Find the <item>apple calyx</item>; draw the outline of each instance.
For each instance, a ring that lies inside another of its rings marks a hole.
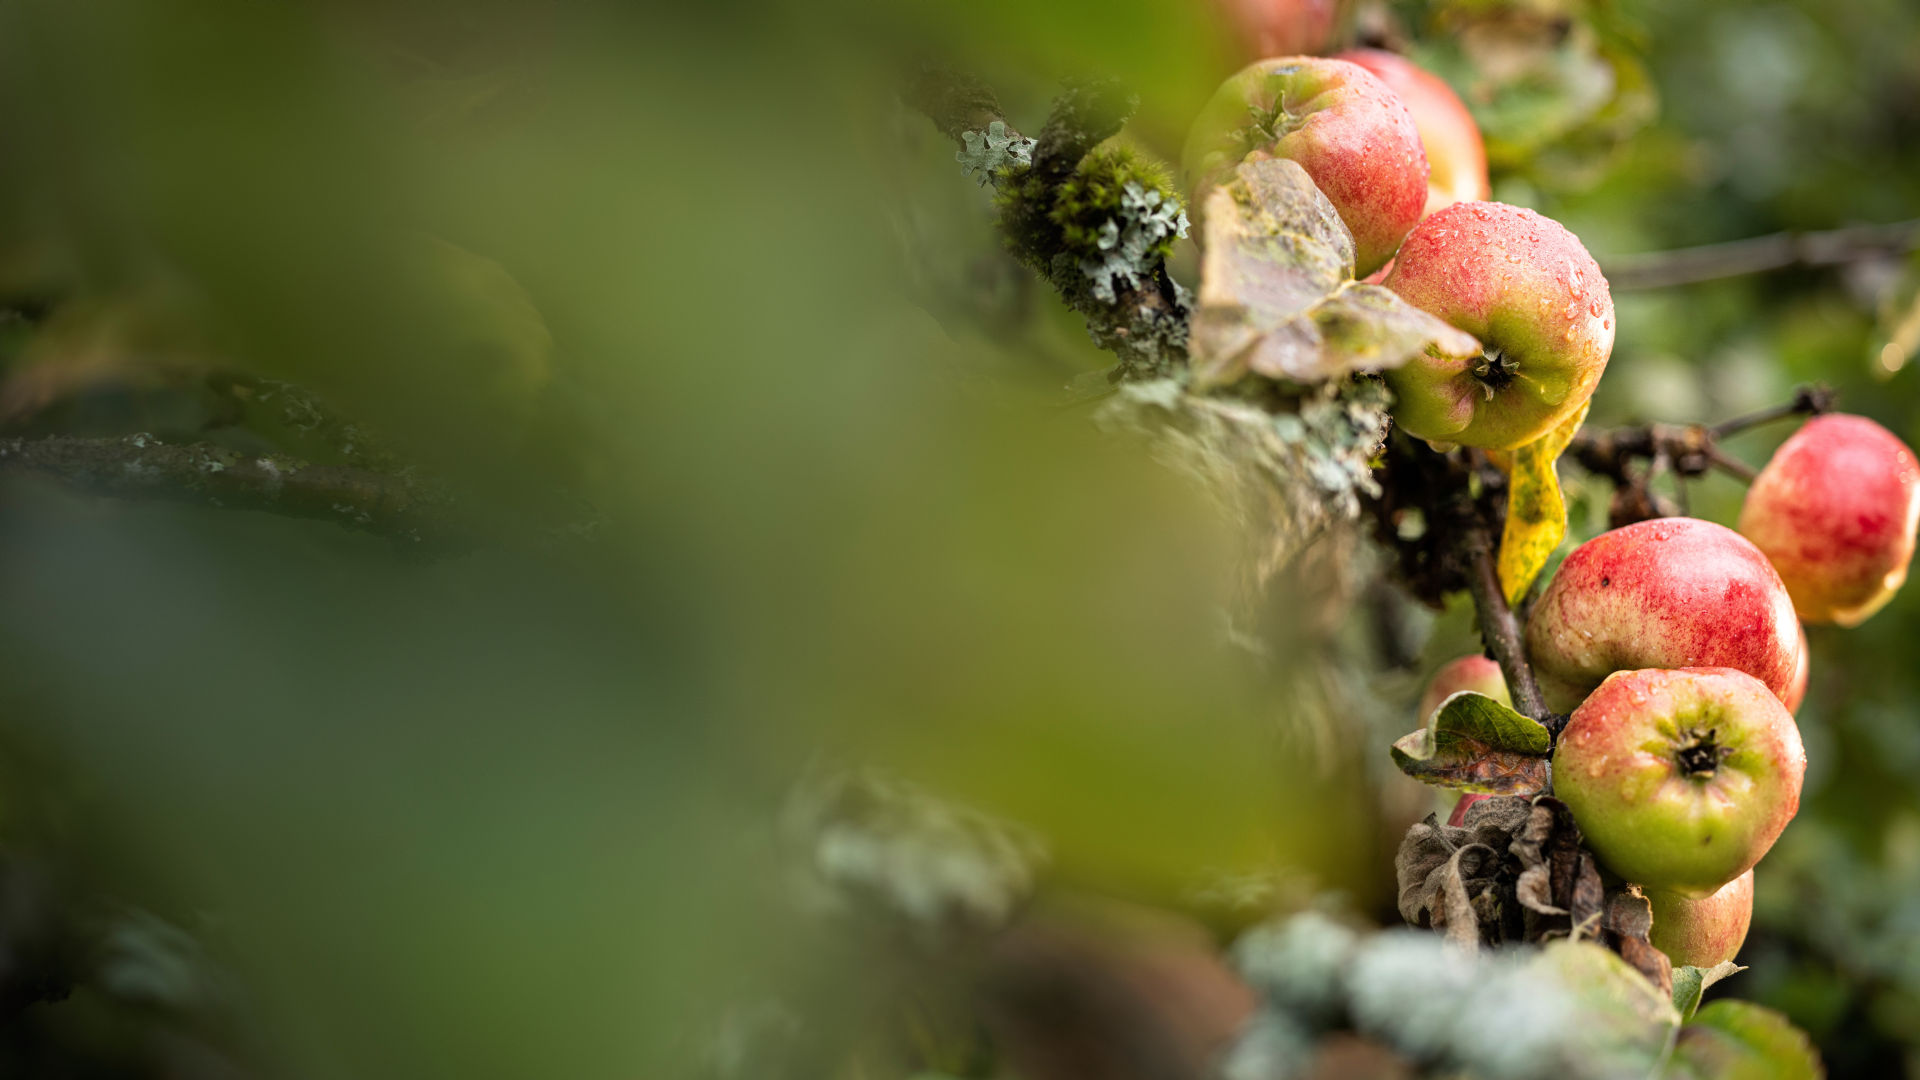
[[[1720,764],[1733,753],[1732,749],[1716,742],[1717,729],[1709,728],[1703,732],[1697,729],[1690,729],[1683,734],[1689,741],[1676,751],[1675,759],[1683,775],[1689,778],[1704,780],[1712,779]]]
[[[1481,384],[1486,400],[1492,401],[1498,392],[1511,384],[1518,375],[1518,361],[1496,345],[1486,345],[1483,350],[1481,362],[1473,368],[1473,372]]]

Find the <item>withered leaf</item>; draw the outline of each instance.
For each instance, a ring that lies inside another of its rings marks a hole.
[[[1259,158],[1241,163],[1226,182],[1210,188],[1204,197],[1201,280],[1189,343],[1196,388],[1230,385],[1250,374],[1299,382],[1318,382],[1352,373],[1397,367],[1429,349],[1451,356],[1471,356],[1481,351],[1477,340],[1402,300],[1388,289],[1354,282],[1353,238],[1333,207],[1300,166],[1287,159]]]
[[[1582,405],[1574,414],[1540,438],[1514,451],[1509,475],[1508,506],[1497,563],[1498,576],[1509,604],[1519,605],[1567,532],[1567,511],[1555,464],[1587,416],[1588,405]]]
[[[1503,795],[1529,795],[1545,790],[1550,738],[1545,726],[1488,696],[1471,692],[1460,692],[1445,700],[1428,727],[1398,739],[1390,749],[1394,761],[1403,772],[1432,785]]]
[[[1444,931],[1451,941],[1473,946],[1484,940],[1505,940],[1500,925],[1507,909],[1501,885],[1505,871],[1502,856],[1514,833],[1529,812],[1526,800],[1516,798],[1489,799],[1470,807],[1463,828],[1440,825],[1435,814],[1410,829],[1395,860],[1401,914],[1409,924]]]

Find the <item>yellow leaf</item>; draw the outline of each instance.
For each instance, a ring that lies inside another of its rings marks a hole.
[[[1513,451],[1509,480],[1509,503],[1498,560],[1499,579],[1510,605],[1519,603],[1565,535],[1568,516],[1554,464],[1587,416],[1588,406],[1584,404],[1574,415],[1539,439]]]

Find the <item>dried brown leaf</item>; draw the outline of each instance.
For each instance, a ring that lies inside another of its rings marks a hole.
[[[1318,382],[1355,372],[1396,367],[1429,349],[1460,357],[1480,352],[1476,339],[1403,301],[1388,289],[1353,282],[1353,238],[1333,207],[1300,166],[1286,159],[1268,158],[1242,162],[1228,181],[1209,189],[1204,202],[1201,280],[1191,332],[1190,351],[1196,387],[1231,385],[1250,374],[1299,382]]]

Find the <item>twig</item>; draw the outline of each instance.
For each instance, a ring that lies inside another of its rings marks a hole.
[[[1668,251],[1614,257],[1600,261],[1609,285],[1613,290],[1655,289],[1799,266],[1816,267],[1842,264],[1876,256],[1896,255],[1920,248],[1920,219],[1892,223],[1849,227],[1817,232],[1784,232],[1759,237]]]
[[[1467,580],[1485,645],[1500,668],[1515,707],[1518,711],[1553,728],[1551,711],[1547,708],[1525,652],[1524,641],[1518,619],[1507,603],[1497,573],[1492,535],[1485,525],[1473,527],[1462,542],[1468,550],[1471,568]]]
[[[909,79],[902,96],[910,106],[925,114],[947,138],[964,145],[964,135],[969,131],[984,131],[994,121],[1006,122],[995,93],[978,79],[962,72],[931,65],[922,68]],[[1009,134],[1019,137],[1019,133],[1008,124]]]
[[[1707,453],[1713,466],[1745,483],[1751,484],[1758,477],[1758,471],[1745,462],[1733,457],[1716,447],[1711,447]]]
[[[211,444],[171,444],[140,434],[121,438],[55,436],[46,438],[0,440],[0,470],[40,474],[85,491],[117,497],[180,501],[323,520],[411,544],[453,542],[457,533],[448,517],[452,501],[444,492],[403,472],[388,473],[350,466],[314,464],[278,455],[247,454]]]
[[[1722,439],[1777,420],[1806,415],[1816,415],[1832,410],[1837,396],[1830,388],[1823,385],[1797,387],[1794,396],[1789,402],[1725,421],[1710,427],[1708,431],[1714,439]]]

